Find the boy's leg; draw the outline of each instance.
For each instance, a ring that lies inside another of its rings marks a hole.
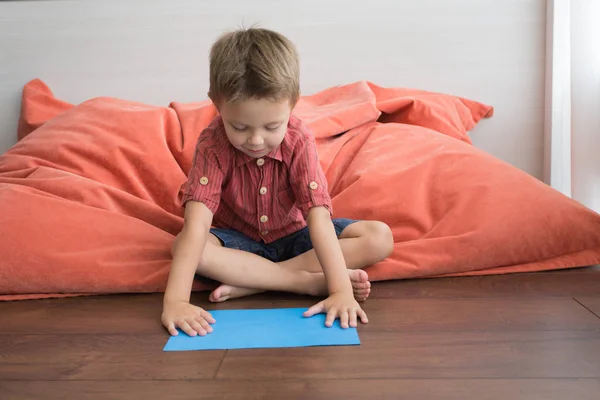
[[[387,258],[392,253],[394,242],[392,233],[388,225],[378,221],[357,221],[345,227],[339,235],[341,249],[348,269],[359,269],[374,264]],[[321,272],[322,268],[318,260],[314,248],[295,257],[280,263],[284,268],[296,271]]]
[[[308,294],[309,288],[314,290],[317,279],[314,274],[304,271],[294,271],[282,268],[277,264],[255,254],[240,250],[223,247],[219,238],[211,233],[208,236],[201,262],[197,269],[198,273],[208,278],[231,285],[263,290],[286,291],[301,294]],[[171,252],[175,252],[177,245],[176,237]]]
[[[247,295],[267,290],[276,291],[285,291],[299,294],[320,295],[327,293],[326,281],[322,273],[312,273],[305,271],[295,271],[283,268],[278,264],[255,254],[246,251],[223,247],[221,241],[214,234],[209,234],[201,263],[198,267],[197,272],[206,277],[224,283],[210,295],[210,301],[223,301],[230,297],[231,292],[228,288],[241,287],[246,288]],[[348,271],[354,285],[363,278],[357,271]],[[177,245],[177,239],[176,238],[172,249],[173,253]]]
[[[352,283],[355,298],[360,301],[364,301],[370,293],[370,284],[367,273],[360,269],[389,257],[393,249],[393,237],[390,228],[385,224],[375,221],[358,221],[344,227],[340,227],[341,221],[336,223],[336,230],[342,230],[339,235],[340,243]],[[309,294],[318,295],[327,295],[325,276],[315,253],[312,249],[290,259],[277,264],[290,271],[307,272],[312,272],[318,279],[316,287],[317,291]],[[223,284],[211,294],[211,301],[223,301],[228,299],[256,294],[263,291],[242,286]]]

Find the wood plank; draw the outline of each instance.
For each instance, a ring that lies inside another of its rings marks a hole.
[[[556,297],[597,296],[600,283],[600,265],[563,270],[501,275],[492,275],[469,277],[456,277],[381,281],[373,282],[371,298],[387,299],[392,298],[445,298],[452,297],[456,298],[503,297]],[[267,293],[249,297],[259,299],[282,300],[312,299],[308,296],[299,296],[287,293]],[[162,293],[154,294],[118,294],[77,297],[81,299],[103,299],[124,296],[137,296],[141,297],[150,296],[156,296],[156,305],[162,301]],[[5,302],[0,302],[0,312],[6,304],[61,301],[69,299],[42,299],[36,300]],[[208,291],[192,293],[193,300],[197,302],[207,302]]]
[[[0,334],[29,334],[34,333],[57,334],[119,334],[160,333],[164,331],[160,318],[162,310],[162,294],[145,294],[141,295],[121,294],[117,295],[22,301],[0,303]],[[209,309],[238,308],[250,308],[245,304],[252,304],[254,308],[287,307],[307,307],[315,302],[315,298],[278,294],[271,294],[218,304],[208,302],[206,293],[194,293],[192,297],[193,304]]]
[[[462,379],[444,380],[438,379],[404,380],[400,379],[378,380],[367,379],[353,380],[336,379],[332,380],[237,380],[203,381],[82,381],[59,382],[39,381],[24,382],[24,381],[0,382],[0,392],[5,400],[40,399],[119,399],[126,398],[132,400],[138,399],[161,398],[172,400],[197,399],[217,399],[240,400],[259,399],[298,400],[313,399],[317,400],[344,399],[350,400],[370,398],[393,399],[401,398],[427,400],[462,400],[467,399],[490,400],[525,399],[563,400],[569,398],[580,400],[597,400],[600,396],[600,379],[514,379],[474,380]]]
[[[600,328],[600,320],[571,298],[533,298],[526,301],[517,298],[443,299],[422,298],[393,300],[370,299],[362,305],[368,313],[371,323],[361,328],[366,330],[440,330],[572,330]],[[147,333],[157,334],[165,332],[159,319],[163,301],[160,295],[118,295],[93,298],[77,298],[16,302],[0,304],[0,334],[29,334],[34,333],[57,334],[118,334]],[[234,300],[218,304],[213,304],[198,296],[194,296],[194,303],[209,310],[266,308],[309,307],[319,299],[298,296],[294,297],[260,296]]]
[[[379,299],[388,298],[414,298],[419,297],[438,298],[455,297],[468,298],[491,297],[562,297],[597,296],[600,286],[600,266],[593,266],[566,270],[500,275],[442,278],[416,279],[396,281],[375,282],[372,287],[372,296]]]
[[[600,329],[600,320],[571,298],[534,298],[525,300],[517,298],[441,299],[419,298],[415,299],[370,299],[362,305],[369,317],[371,323],[359,326],[361,333],[376,331],[419,331],[442,330],[447,331],[458,330],[462,331],[501,330],[573,330]],[[315,303],[314,299],[293,301],[289,300],[278,302],[265,302],[264,298],[246,298],[210,305],[211,309],[244,309],[278,307],[307,307]]]
[[[512,298],[502,299],[487,298],[475,299],[449,299],[434,299],[368,300],[363,306],[369,317],[369,323],[359,327],[361,334],[369,332],[395,331],[399,332],[420,331],[532,331],[600,329],[600,320],[571,298],[534,298],[525,300]]]
[[[136,335],[2,335],[0,343],[0,380],[93,380],[104,379],[108,380],[165,379],[209,379],[213,378],[224,355],[224,351],[188,352],[163,352],[162,349],[167,340],[168,335]]]
[[[575,299],[580,303],[592,313],[596,315],[596,316],[600,318],[600,296],[597,296],[593,297],[579,297]],[[600,288],[599,286],[598,291],[600,294]]]
[[[77,334],[81,333],[104,334],[159,333],[162,326],[160,319],[162,308],[162,295],[135,295],[125,294],[120,295],[17,301],[0,303],[0,334],[28,333]]]
[[[590,331],[458,332],[371,332],[361,336],[362,345],[339,347],[238,350],[229,350],[217,375],[219,379],[275,379],[294,378],[309,379],[340,378],[351,379],[416,378],[551,378],[600,377],[600,330]]]

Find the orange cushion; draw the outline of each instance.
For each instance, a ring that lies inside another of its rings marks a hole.
[[[328,180],[334,182],[333,191],[335,216],[382,220],[391,225],[396,243],[392,257],[368,269],[372,280],[455,275],[493,274],[509,272],[528,272],[600,264],[600,216],[520,170],[472,146],[436,132],[402,124],[374,122],[358,129],[351,141],[342,137],[326,145],[340,150],[327,172]]]
[[[302,98],[295,112],[314,130],[333,199],[336,217],[383,220],[392,226],[396,243],[392,257],[367,269],[373,280],[441,276],[451,274],[488,274],[576,267],[600,263],[600,216],[521,171],[471,146],[467,134],[481,118],[492,115],[492,107],[452,96],[407,89],[385,89],[368,82],[359,82]],[[152,292],[164,290],[170,264],[170,244],[181,228],[183,211],[178,203],[179,191],[189,169],[197,136],[216,113],[208,101],[191,104],[173,103],[167,108],[110,98],[95,98],[76,106],[55,99],[44,83],[36,79],[25,86],[19,135],[22,140],[0,158],[0,286],[0,299],[36,298],[87,293]],[[208,288],[196,281],[195,290]]]

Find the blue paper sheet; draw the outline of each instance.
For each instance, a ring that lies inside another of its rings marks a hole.
[[[191,337],[179,330],[179,336],[171,336],[162,351],[212,350],[223,349],[272,348],[318,346],[351,345],[361,344],[356,328],[341,328],[338,319],[331,328],[325,326],[325,314],[319,314],[309,318],[303,317],[304,308],[282,308],[278,309],[222,310],[210,311],[217,323],[213,324],[213,332],[204,336]]]

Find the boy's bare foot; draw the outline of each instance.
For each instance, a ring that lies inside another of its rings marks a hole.
[[[217,289],[213,290],[209,296],[209,301],[214,302],[223,302],[230,299],[238,298],[252,295],[264,292],[264,290],[237,287],[229,285],[221,284]]]
[[[264,292],[264,290],[251,289],[247,288],[243,288],[222,284],[209,295],[209,301],[214,302],[222,302],[231,299],[247,296]],[[370,293],[371,284],[368,280],[368,274],[363,270],[358,269],[356,270],[348,270],[352,285],[355,298],[358,301],[365,301]],[[320,286],[315,295],[328,295],[326,284],[321,281]],[[322,272],[320,275],[323,276]]]
[[[365,301],[370,294],[371,284],[368,279],[368,274],[364,270],[358,269],[356,270],[348,270],[352,285],[355,299],[358,301]],[[323,294],[327,295],[327,291]]]

